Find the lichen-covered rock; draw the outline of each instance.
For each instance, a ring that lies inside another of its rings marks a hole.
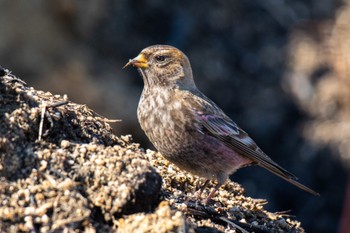
[[[164,201],[159,204],[159,206],[154,213],[142,213],[138,214],[130,215],[124,218],[119,219],[118,232],[121,233],[137,232],[140,233],[155,233],[178,232],[182,232],[195,233],[194,225],[186,222],[186,218],[184,214],[180,211],[176,211],[172,209],[168,202]]]
[[[1,69],[4,75],[0,79],[0,232],[58,232],[62,231],[87,232],[163,232],[219,232],[223,231],[238,232],[303,232],[299,222],[291,220],[287,215],[270,213],[263,209],[266,201],[244,197],[244,190],[237,183],[229,182],[221,187],[209,205],[205,206],[194,196],[201,180],[181,170],[163,158],[160,154],[149,150],[145,153],[138,144],[132,143],[130,136],[114,136],[107,120],[92,111],[88,107],[70,102],[66,97],[36,90],[27,86],[23,81]],[[210,189],[206,189],[202,195],[207,195]]]
[[[126,136],[119,138],[112,134],[111,128],[106,121],[85,106],[69,102],[66,97],[35,90],[26,86],[22,81],[11,75],[1,76],[0,91],[0,101],[1,107],[0,122],[1,126],[0,135],[0,232],[36,231],[47,232],[69,228],[84,230],[91,229],[107,230],[111,227],[106,223],[121,215],[145,211],[150,211],[158,204],[161,184],[161,178],[145,159],[143,154],[136,144],[131,143],[130,137]],[[56,107],[49,107],[57,103],[65,103]],[[42,133],[42,140],[38,140],[40,130]],[[43,119],[43,130],[39,129]]]

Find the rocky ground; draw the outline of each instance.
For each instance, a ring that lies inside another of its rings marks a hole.
[[[318,191],[322,195],[316,198],[301,191],[262,169],[251,167],[238,170],[232,179],[240,183],[250,196],[269,200],[265,208],[271,211],[288,210],[300,220],[306,232],[331,233],[340,232],[340,218],[345,223],[349,222],[350,190],[345,198],[345,192],[349,177],[350,160],[349,133],[349,69],[349,10],[350,0],[236,1],[218,1],[204,0],[199,4],[195,1],[122,1],[104,0],[92,1],[37,0],[33,2],[0,1],[0,64],[13,71],[26,82],[37,89],[68,96],[70,101],[86,104],[100,114],[111,119],[123,119],[122,123],[111,124],[115,135],[132,134],[134,140],[144,148],[152,148],[137,122],[136,110],[143,83],[135,69],[121,69],[129,59],[134,57],[144,48],[153,44],[170,44],[182,50],[190,59],[196,83],[199,89],[220,106],[228,116],[244,129],[271,158],[297,176],[302,183]],[[45,128],[51,125],[45,119]],[[348,225],[342,229],[349,229]]]
[[[118,121],[106,119],[84,105],[73,103],[64,95],[56,95],[34,89],[5,69],[1,69],[0,88],[0,180],[0,232],[112,232],[116,230],[122,232],[304,232],[299,221],[285,212],[273,213],[267,211],[263,208],[267,201],[245,197],[243,188],[237,183],[229,182],[221,188],[211,203],[206,206],[195,200],[194,196],[201,180],[180,170],[175,166],[162,158],[160,154],[150,150],[145,151],[132,141],[131,136],[117,136],[113,134],[111,124],[124,124]],[[204,190],[207,195],[209,190]]]

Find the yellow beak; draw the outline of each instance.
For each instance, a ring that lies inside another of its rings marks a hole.
[[[122,68],[125,68],[130,65],[132,65],[138,68],[148,68],[149,66],[147,60],[144,56],[143,54],[139,54],[138,56],[134,58],[129,60],[129,62]]]

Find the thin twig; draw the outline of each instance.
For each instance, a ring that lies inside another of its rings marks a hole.
[[[41,106],[41,117],[39,127],[39,131],[38,140],[42,140],[42,136],[47,136],[48,132],[48,130],[47,129],[43,135],[43,128],[45,116],[48,120],[50,124],[50,128],[54,127],[54,123],[50,114],[47,110],[49,108],[53,108],[60,107],[60,106],[68,104],[69,101],[64,100],[66,101],[61,101],[54,103],[47,104],[44,100],[43,104]]]
[[[52,103],[47,106],[49,108],[53,108],[68,104],[70,102],[66,100],[63,101],[61,101],[54,103]]]
[[[243,233],[250,233],[238,225],[236,224],[232,221],[231,222],[228,218],[222,217],[220,217],[218,218],[225,222],[231,225],[242,232]]]
[[[103,121],[109,123],[113,123],[120,122],[123,120],[117,119],[109,119],[94,111],[93,110],[93,114],[98,117],[102,118]]]
[[[42,138],[43,125],[46,111],[46,108],[47,106],[45,102],[42,104],[41,111],[41,117],[39,127],[39,131],[38,140],[40,141]]]

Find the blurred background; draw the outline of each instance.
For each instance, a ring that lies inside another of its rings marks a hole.
[[[239,170],[231,178],[246,187],[246,195],[269,200],[266,209],[273,211],[286,211],[300,221],[307,232],[350,232],[350,189],[349,182],[350,156],[350,36],[350,13],[349,0],[306,0],[186,1],[136,0],[102,1],[36,0],[32,1],[0,1],[0,65],[6,68],[35,88],[60,94],[67,94],[70,100],[87,105],[99,113],[111,119],[122,119],[122,123],[112,124],[117,135],[132,134],[135,142],[139,142],[145,148],[152,148],[137,123],[136,110],[143,84],[136,70],[131,68],[122,70],[123,65],[147,46],[155,44],[169,44],[177,47],[187,54],[191,61],[197,86],[255,139],[262,149],[281,165],[298,176],[301,182],[321,193],[320,197],[311,196],[258,167],[251,167]]]

